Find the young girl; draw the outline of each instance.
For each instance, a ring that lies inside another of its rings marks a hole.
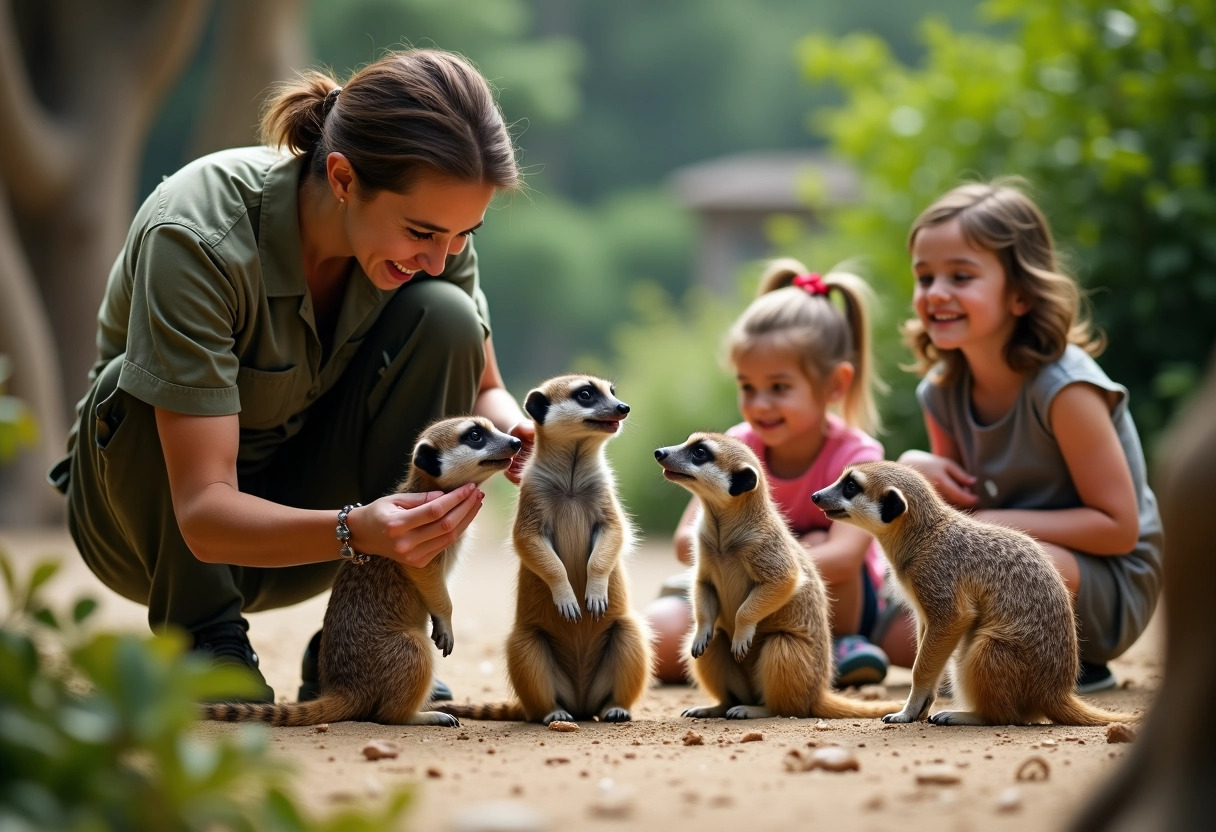
[[[809,495],[835,481],[848,463],[882,459],[883,447],[868,434],[879,426],[872,390],[879,384],[871,367],[869,325],[870,290],[862,280],[848,273],[811,274],[797,261],[783,259],[772,262],[762,279],[759,294],[731,328],[725,345],[738,382],[740,412],[745,421],[727,432],[747,442],[762,460],[774,499],[820,569],[831,596],[837,679],[839,685],[881,681],[887,672],[887,655],[867,640],[878,615],[878,596],[887,564],[872,537],[853,526],[833,523],[812,503]],[[662,597],[647,611],[659,641],[660,679],[679,682],[682,673],[676,657],[690,622],[688,604],[679,598]],[[685,564],[691,563],[697,500],[691,501],[674,536],[676,555]],[[687,593],[687,579],[670,583],[669,594]]]
[[[1008,184],[969,184],[952,190],[921,214],[908,238],[916,284],[913,302],[916,316],[904,325],[905,342],[914,350],[922,380],[918,389],[932,451],[908,451],[900,459],[930,477],[946,500],[982,519],[1027,531],[1044,545],[1074,597],[1081,643],[1082,669],[1078,687],[1083,693],[1115,686],[1106,662],[1127,650],[1145,628],[1154,609],[1161,580],[1162,529],[1154,496],[1146,484],[1144,456],[1128,407],[1126,388],[1111,381],[1092,359],[1102,345],[1080,313],[1081,292],[1072,278],[1060,272],[1047,220],[1024,194]]]

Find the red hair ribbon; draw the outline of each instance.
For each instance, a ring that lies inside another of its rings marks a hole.
[[[799,274],[794,277],[792,281],[792,285],[803,289],[812,295],[827,295],[829,291],[829,287],[818,273],[810,273],[808,274]]]

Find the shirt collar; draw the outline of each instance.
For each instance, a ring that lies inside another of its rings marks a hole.
[[[302,244],[299,227],[298,208],[298,187],[305,157],[282,155],[267,171],[262,197],[259,225],[259,252],[263,283],[268,297],[303,296],[307,291],[302,259]]]

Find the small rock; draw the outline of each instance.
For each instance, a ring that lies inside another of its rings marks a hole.
[[[439,779],[443,777],[443,771],[437,767],[431,766],[426,769],[426,777],[433,779]]]
[[[961,778],[956,769],[943,763],[935,763],[924,767],[916,774],[916,783],[923,785],[952,785],[960,782]]]
[[[579,727],[576,723],[558,720],[554,720],[548,725],[549,730],[559,732],[575,732],[579,731]]]
[[[821,768],[828,771],[836,772],[860,770],[860,764],[853,752],[849,749],[838,746],[830,746],[817,749],[811,755],[812,768]]]
[[[814,730],[830,730],[830,726],[825,721],[819,720],[814,726]]]
[[[322,723],[314,726],[314,731],[318,733],[323,733],[328,732],[330,727],[328,723]]]
[[[565,764],[570,762],[570,758],[566,757],[550,757],[545,760],[546,765],[556,765]]]
[[[626,784],[618,784],[610,778],[604,778],[599,781],[599,796],[590,804],[589,811],[593,816],[603,818],[628,818],[633,812],[636,802],[634,789]]]
[[[1106,735],[1107,743],[1128,743],[1133,741],[1136,736],[1136,732],[1133,727],[1124,723],[1112,723],[1107,726]]]
[[[741,737],[740,742],[745,743],[763,741],[764,737],[762,733],[758,732],[748,732]]]
[[[689,729],[683,738],[683,744],[686,746],[698,746],[703,745],[703,736]]]
[[[1017,770],[1014,779],[1020,782],[1027,781],[1046,781],[1050,776],[1050,766],[1041,756],[1032,756],[1024,761]]]
[[[395,743],[389,741],[375,739],[377,740],[370,740],[361,750],[364,756],[369,760],[376,760],[386,758],[392,759],[397,757],[402,750],[400,746]]]
[[[1003,790],[998,796],[995,804],[998,812],[1003,813],[1011,813],[1019,811],[1022,805],[1022,796],[1020,790],[1016,787],[1011,786]]]
[[[476,804],[456,813],[451,822],[451,832],[543,832],[548,826],[547,820],[534,809],[521,801],[505,800],[495,800]]]

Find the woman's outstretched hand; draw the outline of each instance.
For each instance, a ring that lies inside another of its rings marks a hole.
[[[441,491],[413,494],[403,493],[391,494],[350,512],[347,522],[352,534],[351,543],[356,551],[390,558],[404,565],[417,568],[424,567],[441,552],[457,541],[480,511],[485,494],[476,485],[469,483],[446,494]]]

